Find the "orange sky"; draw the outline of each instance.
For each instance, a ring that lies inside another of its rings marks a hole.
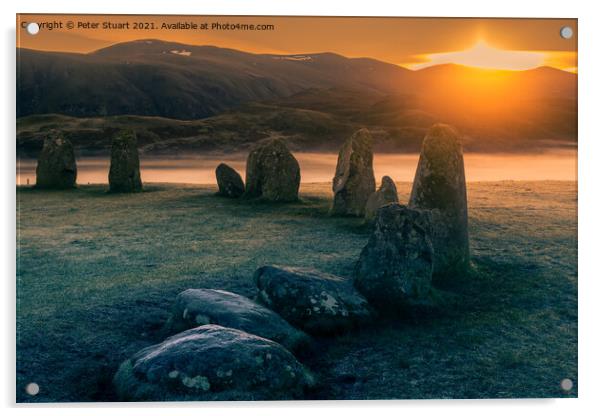
[[[181,16],[87,15],[44,15],[22,14],[17,16],[17,46],[32,49],[86,53],[115,43],[138,39],[152,38],[197,45],[214,45],[258,53],[297,54],[329,51],[352,57],[370,57],[414,69],[449,62],[475,66],[520,70],[545,65],[573,72],[577,72],[577,19],[494,19],[456,18],[384,18],[294,17]],[[193,22],[199,25],[216,23],[265,24],[275,25],[273,31],[218,30],[161,30],[161,23]],[[63,28],[47,29],[43,27],[37,35],[31,36],[24,30],[25,23],[33,21],[39,23],[61,23]],[[104,22],[119,23],[130,22],[130,28],[110,30],[80,27]],[[571,26],[575,34],[571,40],[561,39],[559,32],[562,26]],[[154,23],[156,30],[133,30],[133,22]],[[75,29],[67,29],[68,22],[73,22]]]

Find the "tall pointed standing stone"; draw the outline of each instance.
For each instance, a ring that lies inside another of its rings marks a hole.
[[[52,132],[45,138],[42,151],[39,156],[36,171],[36,188],[47,189],[65,189],[74,188],[76,184],[77,168],[72,143],[59,132]]]
[[[435,124],[429,130],[424,140],[410,198],[410,207],[431,210],[432,233],[435,259],[434,276],[438,277],[456,274],[465,271],[469,264],[469,251],[467,201],[463,153],[458,132],[453,127],[443,124]]]
[[[131,130],[126,130],[121,132],[113,138],[111,152],[111,162],[109,174],[109,188],[110,192],[120,192],[124,193],[137,192],[142,191],[142,184],[141,179],[136,134]]]
[[[372,137],[367,129],[360,129],[348,139],[340,150],[333,184],[334,199],[331,211],[332,215],[340,215],[363,216],[368,198],[374,193],[376,188],[373,167]]]

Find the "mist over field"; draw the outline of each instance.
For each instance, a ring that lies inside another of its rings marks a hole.
[[[575,181],[577,177],[577,162],[575,150],[552,150],[534,154],[493,154],[473,153],[465,154],[467,181],[534,180],[562,180]],[[227,163],[239,172],[244,180],[246,172],[246,154],[204,155],[202,153],[172,157],[144,156],[141,161],[141,173],[143,181],[150,183],[163,183],[216,184],[215,169],[220,163]],[[337,153],[306,153],[296,152],[295,155],[301,167],[301,183],[331,183],[334,174],[337,160]],[[377,180],[386,175],[401,181],[412,181],[415,173],[419,155],[414,153],[400,154],[377,153],[374,157],[374,169]],[[78,174],[77,183],[82,184],[107,184],[110,157],[85,157],[78,159]],[[17,185],[35,184],[35,171],[37,162],[33,159],[20,159],[17,165]]]

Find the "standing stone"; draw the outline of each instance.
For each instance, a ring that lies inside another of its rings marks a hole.
[[[469,246],[466,186],[462,148],[457,131],[450,126],[443,124],[436,124],[430,128],[424,140],[410,198],[410,207],[431,210],[433,230],[433,243],[435,254],[435,277],[446,276],[461,273],[466,270],[469,264]]]
[[[77,168],[72,143],[59,132],[52,132],[45,138],[43,148],[39,156],[36,171],[36,188],[47,189],[68,189],[76,186]]]
[[[387,312],[400,310],[413,304],[418,304],[427,299],[430,291],[433,268],[433,248],[430,236],[430,220],[427,212],[411,209],[403,205],[392,203],[377,210],[373,231],[366,246],[362,250],[355,270],[354,285],[376,309]]]
[[[380,188],[370,196],[366,204],[365,220],[369,221],[373,220],[378,209],[379,208],[390,203],[398,203],[399,201],[396,186],[393,180],[388,176],[383,176]]]
[[[245,192],[244,183],[240,175],[231,167],[224,163],[220,163],[216,169],[216,178],[219,190],[217,195],[233,198],[238,198]]]
[[[253,148],[248,157],[246,169],[246,185],[245,196],[251,198],[261,197],[270,201],[286,202],[297,200],[300,181],[300,168],[297,161],[281,139],[269,139],[261,142]]]
[[[375,181],[373,169],[372,137],[367,129],[360,129],[348,139],[340,150],[333,184],[334,199],[331,214],[340,215],[363,216],[368,198],[375,192]]]
[[[136,135],[132,130],[123,131],[113,138],[111,153],[111,160],[109,176],[109,182],[110,192],[122,192],[126,193],[133,192],[138,192],[142,190],[142,184],[140,174],[139,160]]]

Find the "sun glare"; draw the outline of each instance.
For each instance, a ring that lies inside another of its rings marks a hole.
[[[456,64],[480,68],[503,70],[525,70],[535,68],[544,64],[546,56],[544,52],[505,50],[496,48],[481,40],[468,50],[429,54],[421,56],[424,60],[423,62],[410,65],[411,69],[419,69],[433,65],[446,64]]]

